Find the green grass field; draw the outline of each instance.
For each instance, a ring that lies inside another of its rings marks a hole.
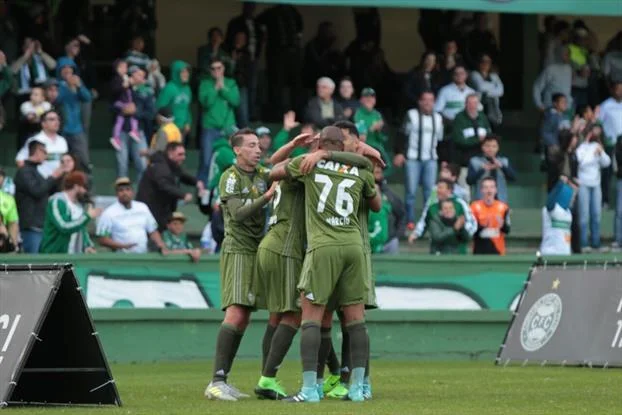
[[[324,401],[318,404],[287,404],[283,402],[258,401],[254,398],[237,402],[215,402],[204,399],[203,394],[211,364],[206,362],[162,363],[112,366],[124,406],[120,408],[25,408],[7,409],[6,413],[31,414],[95,414],[99,415],[134,414],[265,414],[273,415],[286,414],[436,414],[622,414],[622,370],[608,369],[520,367],[495,367],[492,363],[472,362],[443,363],[403,361],[372,361],[372,372],[374,400],[362,403]],[[251,393],[258,378],[258,363],[254,361],[241,361],[236,363],[230,380],[243,391]],[[299,363],[289,360],[281,370],[282,379],[289,392],[294,392],[299,384]]]

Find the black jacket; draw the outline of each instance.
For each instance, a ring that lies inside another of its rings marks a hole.
[[[168,158],[163,152],[156,152],[151,158],[151,163],[146,170],[139,184],[136,200],[146,203],[158,224],[158,229],[160,232],[166,229],[168,220],[171,214],[176,210],[178,200],[183,199],[186,193],[179,187],[179,182],[190,185],[195,186],[197,182],[195,177],[185,172]]]
[[[389,217],[388,240],[390,240],[404,234],[406,222],[406,212],[404,203],[400,197],[394,192],[390,188],[386,180],[381,183],[381,191],[388,199],[392,209],[391,214]]]
[[[333,98],[334,112],[334,118],[326,119],[322,117],[320,102],[320,97],[314,97],[309,100],[306,108],[304,118],[305,122],[312,123],[318,128],[323,128],[332,124],[337,121],[344,120],[343,109],[341,105]]]
[[[14,180],[16,188],[16,192],[15,196],[20,220],[19,221],[20,229],[24,230],[35,229],[42,230],[44,222],[49,195],[57,189],[57,180],[51,176],[46,179],[37,170],[38,165],[26,159],[24,166],[17,171]]]
[[[229,21],[226,32],[225,45],[232,50],[234,43],[235,35],[240,32],[245,32],[248,42],[250,35],[245,16],[243,15],[239,15]],[[261,55],[264,34],[256,20],[252,18],[254,25],[254,29],[256,40],[256,46],[254,59],[259,59]]]

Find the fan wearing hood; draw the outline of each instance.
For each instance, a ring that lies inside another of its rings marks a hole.
[[[174,60],[171,65],[171,78],[159,95],[156,104],[157,110],[167,107],[171,110],[175,124],[181,131],[184,136],[190,133],[192,121],[191,107],[192,97],[192,92],[189,85],[190,75],[190,65],[186,62],[179,60]]]

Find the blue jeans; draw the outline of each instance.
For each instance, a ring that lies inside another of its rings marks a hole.
[[[580,185],[578,194],[581,248],[588,247],[588,223],[590,230],[590,246],[596,249],[600,248],[600,230],[601,212],[602,194],[600,185],[592,187]]]
[[[213,144],[222,134],[222,130],[211,128],[203,128],[201,135],[201,154],[199,162],[199,168],[197,178],[205,183],[208,183],[209,170],[210,168],[213,150]]]
[[[119,135],[121,142],[121,149],[116,152],[117,166],[117,177],[129,177],[129,164],[130,156],[133,161],[137,177],[135,183],[139,183],[147,166],[146,159],[139,154],[141,150],[147,149],[147,144],[143,132],[140,132],[141,140],[137,142],[129,136],[127,132],[123,132]]]
[[[618,179],[616,183],[616,206],[615,219],[614,234],[615,240],[618,244],[618,245],[622,246],[622,179]],[[622,169],[622,166],[617,167]]]
[[[236,112],[237,118],[238,127],[241,128],[247,127],[249,123],[249,115],[250,111],[249,102],[249,91],[247,87],[239,88],[240,102]]]
[[[38,254],[43,235],[42,231],[33,230],[27,229],[29,230],[21,230],[20,232],[22,240],[23,249],[25,253],[32,254]]]
[[[438,166],[436,160],[419,161],[415,160],[407,160],[405,167],[406,178],[405,195],[405,202],[407,222],[415,222],[414,207],[415,209],[416,193],[420,184],[423,189],[424,205],[431,194],[434,187],[436,179]]]

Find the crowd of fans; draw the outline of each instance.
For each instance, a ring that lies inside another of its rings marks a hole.
[[[19,249],[29,253],[93,252],[94,246],[87,231],[88,221],[98,218],[95,234],[100,245],[115,251],[181,253],[197,260],[201,252],[191,247],[183,231],[184,217],[177,210],[179,203],[189,203],[195,198],[210,220],[203,235],[204,248],[215,251],[223,233],[217,189],[220,174],[236,161],[227,136],[259,118],[259,59],[265,51],[270,112],[260,117],[283,119],[282,129],[274,135],[266,126],[256,129],[265,162],[299,130],[310,133],[339,121],[352,121],[362,140],[380,152],[388,167],[374,171],[386,204],[368,223],[375,252],[399,252],[398,239],[406,232],[411,243],[429,233],[431,254],[466,253],[470,244],[475,254],[506,254],[505,237],[510,231],[508,183],[518,178],[509,159],[499,154],[502,141],[496,133],[503,122],[501,103],[505,88],[496,67],[499,50],[485,13],[458,21],[447,19],[452,13],[422,10],[419,31],[427,49],[400,89],[380,47],[380,19],[376,9],[355,10],[356,37],[343,52],[335,48],[337,32],[331,22],[322,22],[314,39],[302,46],[302,18],[294,6],[276,5],[256,16],[254,3],[244,2],[242,13],[230,21],[225,32],[217,27],[208,30],[208,42],[197,50],[197,69],[180,60],[171,62],[168,81],[161,72],[159,62],[146,54],[143,36],[134,36],[127,54],[114,62],[108,90],[112,115],[110,137],[117,163],[116,203],[102,212],[91,204],[93,169],[88,150],[91,104],[100,95],[88,52],[92,41],[82,33],[67,40],[63,57],[49,56],[36,38],[24,38],[21,56],[10,63],[0,50],[0,95],[14,93],[19,111],[15,181],[0,173],[0,244],[5,252]],[[597,53],[593,33],[579,20],[572,25],[549,17],[541,37],[542,71],[533,87],[534,103],[542,112],[539,144],[551,194],[543,213],[544,235],[542,250],[553,254],[547,245],[547,224],[568,224],[560,237],[565,241],[572,232],[575,252],[599,249],[601,204],[608,205],[612,162],[622,155],[622,31],[609,43],[602,60]],[[192,176],[181,168],[196,125],[200,152],[198,173]],[[404,167],[405,201],[391,191],[384,178],[400,167]],[[622,184],[619,180],[614,249],[622,245]],[[390,123],[398,101],[408,107],[400,131],[391,137]],[[422,188],[424,209],[416,213],[418,188]],[[191,106],[196,99],[200,109],[198,120],[193,120]],[[179,181],[196,188],[196,194],[182,191]],[[129,161],[133,162],[136,180],[129,179]],[[604,88],[612,95],[600,105]],[[5,125],[4,111],[0,110],[0,129]],[[572,204],[576,189],[578,204]]]

